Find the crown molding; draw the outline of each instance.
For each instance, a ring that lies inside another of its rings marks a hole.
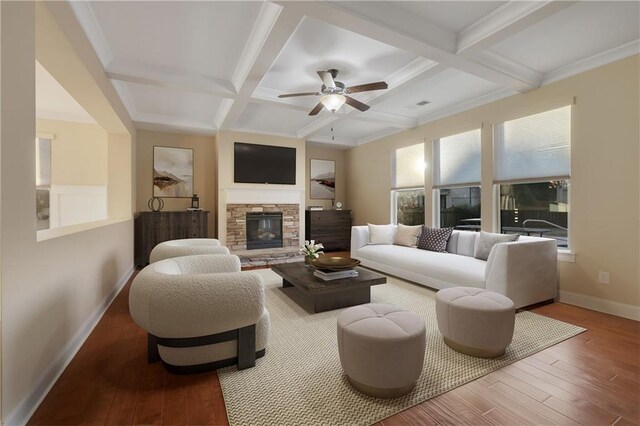
[[[638,39],[592,56],[548,72],[543,77],[541,85],[546,85],[587,71],[597,67],[601,66],[635,55],[640,54],[640,39]]]
[[[497,100],[516,94],[516,92],[510,89],[499,89],[499,90],[489,93],[453,106],[440,109],[432,112],[418,119],[420,125],[426,124],[448,116],[472,109]]]
[[[367,136],[357,139],[357,145],[363,145],[367,143],[381,139],[400,132],[404,130],[399,128],[393,128],[389,129],[384,129]]]

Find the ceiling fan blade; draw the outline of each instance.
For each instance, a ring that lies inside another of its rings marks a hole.
[[[318,92],[301,92],[303,93],[299,93],[283,94],[278,96],[278,98],[284,98],[295,97],[304,96],[319,95],[322,93]]]
[[[347,93],[353,93],[369,91],[387,89],[388,87],[387,83],[383,81],[379,81],[381,82],[377,82],[348,87],[345,89]]]
[[[346,100],[345,103],[357,109],[362,112],[366,111],[371,107],[351,97],[347,96],[345,96]]]
[[[329,71],[317,71],[318,74],[326,88],[334,88],[336,87],[333,76],[332,75]]]
[[[314,116],[318,114],[322,109],[323,108],[323,104],[321,102],[319,103],[318,103],[308,115],[310,116]]]

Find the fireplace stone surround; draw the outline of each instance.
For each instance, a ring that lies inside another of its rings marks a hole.
[[[299,225],[300,226],[299,204],[226,204],[226,245],[232,252],[247,250],[246,235],[246,214],[252,212],[282,212],[282,247],[300,247]]]

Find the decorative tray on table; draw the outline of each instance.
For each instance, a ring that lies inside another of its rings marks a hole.
[[[318,258],[311,261],[312,266],[318,269],[334,271],[340,271],[354,268],[360,264],[359,260],[350,258],[329,256],[323,256]]]

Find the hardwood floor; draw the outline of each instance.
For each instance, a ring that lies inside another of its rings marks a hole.
[[[536,313],[586,327],[588,331],[543,351],[377,423],[381,426],[468,424],[497,424],[628,425],[640,423],[640,328],[637,322],[559,303],[533,308]],[[88,339],[29,421],[31,425],[109,424],[116,425],[142,424],[205,425],[227,425],[227,419],[220,385],[216,372],[187,376],[175,376],[164,371],[160,363],[146,364],[146,335],[131,319],[128,309],[129,283],[115,300]]]

